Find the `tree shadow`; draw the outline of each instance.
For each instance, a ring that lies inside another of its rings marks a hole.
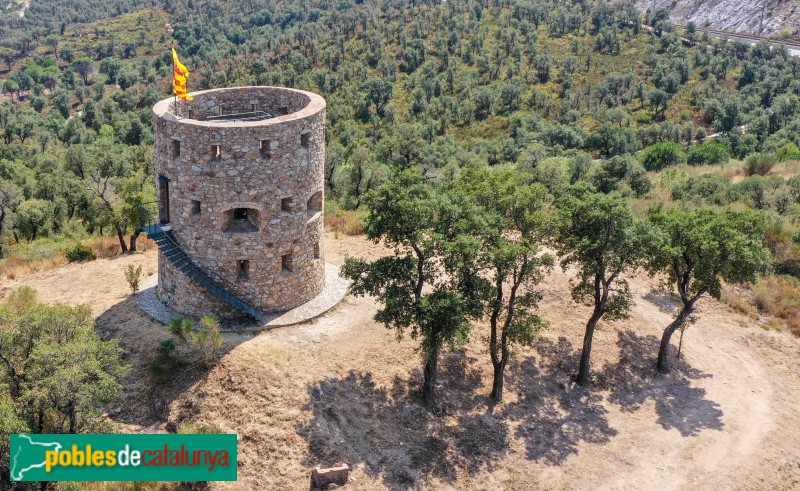
[[[658,307],[660,311],[669,314],[675,314],[678,310],[680,306],[680,300],[674,295],[663,290],[652,288],[649,292],[643,296],[644,299]]]
[[[606,409],[602,405],[603,399],[602,395],[574,385],[568,373],[576,367],[580,354],[565,337],[561,337],[556,341],[541,337],[537,344],[538,364],[533,356],[517,363],[509,370],[507,384],[520,394],[520,401],[504,406],[503,416],[519,423],[514,435],[524,440],[527,458],[551,465],[562,464],[570,455],[577,454],[582,443],[606,444],[618,432],[609,426]]]
[[[653,400],[658,417],[658,423],[665,429],[676,429],[685,437],[695,436],[705,429],[721,430],[724,425],[722,421],[723,412],[717,403],[706,398],[706,389],[691,386],[693,381],[713,376],[690,366],[682,359],[675,358],[674,348],[670,354],[671,370],[668,374],[659,374],[654,366],[659,346],[659,339],[655,336],[641,336],[632,331],[620,331],[617,343],[620,349],[620,358],[618,363],[606,364],[597,377],[597,387],[610,390],[609,401],[618,405],[624,413],[638,410],[649,400]]]
[[[433,478],[452,483],[465,471],[472,475],[482,470],[493,468],[494,462],[503,457],[507,451],[508,425],[489,416],[474,411],[485,406],[486,398],[477,394],[481,382],[479,373],[468,367],[474,364],[464,353],[447,353],[441,360],[437,399],[446,402],[443,417],[438,417],[424,408],[419,397],[419,388],[398,377],[387,387],[376,384],[371,373],[351,371],[343,377],[328,377],[308,387],[307,409],[314,415],[309,422],[298,424],[295,429],[308,443],[307,466],[329,466],[343,461],[352,467],[361,466],[368,475],[380,479],[391,489],[413,489],[418,482]],[[421,372],[411,374],[412,380],[421,380]]]

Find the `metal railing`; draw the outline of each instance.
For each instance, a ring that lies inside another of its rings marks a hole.
[[[173,246],[183,252],[194,267],[206,276],[220,288],[224,290],[234,298],[250,309],[261,315],[261,311],[247,302],[236,293],[237,287],[234,283],[200,265],[176,240],[173,234],[164,232],[163,235],[169,245]],[[158,202],[154,201],[140,204],[141,228],[145,229],[158,223],[156,210]],[[231,305],[239,310],[243,310],[235,305]],[[206,289],[210,291],[207,285]]]
[[[143,228],[147,226],[156,224],[158,217],[158,201],[152,201],[139,204],[140,218],[140,228]]]

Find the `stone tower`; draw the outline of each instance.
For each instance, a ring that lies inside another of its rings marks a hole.
[[[174,98],[165,99],[154,105],[155,143],[155,169],[157,177],[157,215],[147,232],[160,244],[157,296],[176,311],[193,316],[212,314],[225,318],[236,318],[246,314],[259,319],[262,314],[288,310],[307,302],[324,290],[326,268],[322,257],[324,166],[325,150],[324,133],[325,101],[319,95],[294,89],[271,87],[240,87],[193,92],[194,101],[178,101],[176,114]]]

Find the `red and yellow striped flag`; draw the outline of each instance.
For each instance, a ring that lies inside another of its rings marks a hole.
[[[180,62],[176,50],[172,48],[174,74],[173,84],[174,92],[177,97],[182,100],[193,100],[193,98],[187,94],[187,88],[186,84],[189,73],[188,69]]]

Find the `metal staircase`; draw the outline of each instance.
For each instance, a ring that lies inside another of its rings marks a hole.
[[[190,256],[181,247],[168,224],[155,223],[152,218],[154,215],[148,207],[151,203],[146,203],[139,206],[142,210],[142,225],[139,229],[156,242],[160,251],[179,271],[188,276],[193,283],[205,289],[212,295],[259,322],[264,319],[264,313],[252,306],[232,292],[231,287],[222,286],[223,280],[214,278],[206,271],[194,262]]]

